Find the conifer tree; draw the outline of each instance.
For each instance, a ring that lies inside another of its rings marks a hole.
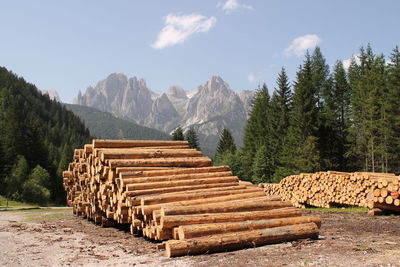
[[[172,136],[172,140],[175,141],[184,141],[184,136],[183,131],[181,127],[182,126],[179,126],[173,131]]]
[[[316,101],[316,112],[315,116],[317,121],[317,131],[315,135],[318,139],[318,149],[320,152],[320,163],[322,169],[332,169],[333,164],[332,162],[331,153],[332,147],[328,145],[333,142],[334,138],[333,131],[333,121],[329,120],[329,114],[327,114],[328,110],[326,107],[327,98],[331,92],[331,85],[329,77],[330,69],[319,47],[316,47],[311,57],[312,87]]]
[[[228,128],[227,129],[225,126],[220,135],[219,141],[217,146],[216,155],[222,155],[227,152],[231,152],[232,153],[236,151],[236,146],[233,138],[231,133]]]
[[[252,175],[252,166],[255,154],[260,146],[265,145],[267,140],[270,135],[270,129],[271,125],[269,121],[270,97],[267,86],[265,84],[260,88],[258,89],[252,103],[250,114],[245,127],[244,141],[243,154],[242,154],[244,158],[242,159],[243,165],[243,178],[251,179]]]
[[[397,134],[400,133],[400,51],[397,45],[393,50],[390,56],[390,61],[389,61],[387,74],[388,78],[387,80],[389,99],[390,101],[391,117],[390,116],[392,140],[389,144],[389,151],[390,155],[389,159],[392,163],[389,172],[397,172],[400,168],[400,136]]]
[[[347,161],[344,156],[346,154],[347,144],[347,135],[350,124],[350,109],[351,89],[348,83],[346,72],[341,61],[336,61],[331,78],[331,91],[325,95],[325,99],[324,114],[327,127],[330,131],[326,133],[325,155],[329,158],[329,162],[325,162],[326,169],[339,170],[347,170],[348,166]]]
[[[269,178],[273,177],[277,167],[281,165],[281,157],[284,139],[288,131],[291,107],[291,100],[292,96],[290,88],[290,84],[286,72],[284,68],[282,68],[278,76],[277,83],[277,87],[274,92],[271,99],[270,110],[269,115],[271,127],[270,126],[271,132],[270,137],[268,141],[269,159],[271,169],[269,174]]]
[[[191,127],[186,133],[186,138],[185,138],[188,143],[190,148],[200,150],[200,148],[198,140],[197,134],[193,128]]]
[[[300,67],[294,87],[292,114],[290,120],[290,125],[286,136],[284,142],[281,160],[283,165],[278,167],[274,177],[283,177],[292,174],[302,172],[312,172],[318,170],[320,166],[319,152],[318,147],[318,139],[315,135],[318,129],[317,114],[317,101],[315,92],[313,89],[313,82],[311,56],[307,53],[304,65]]]

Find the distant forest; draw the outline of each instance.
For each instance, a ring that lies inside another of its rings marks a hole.
[[[74,148],[80,147],[91,140],[89,132],[79,118],[70,111],[63,105],[50,99],[48,95],[44,95],[33,85],[20,78],[1,66],[0,71],[0,194],[13,199],[36,203],[65,202],[65,195],[62,185],[61,172],[66,169],[72,157]]]
[[[245,128],[244,145],[239,151],[233,147],[226,132],[222,135],[215,160],[216,165],[230,165],[237,176],[256,183],[263,182],[277,182],[284,177],[292,174],[313,172],[326,170],[384,172],[400,173],[400,53],[398,47],[394,48],[387,59],[383,54],[375,54],[369,45],[360,49],[359,54],[352,59],[347,70],[341,61],[337,61],[331,70],[318,46],[312,53],[306,53],[303,63],[299,68],[294,82],[290,82],[284,68],[279,73],[275,89],[271,97],[265,84],[259,89],[253,102],[251,112]]]
[[[161,131],[151,128],[139,125],[135,122],[126,120],[119,118],[108,112],[104,112],[91,107],[71,104],[64,104],[68,110],[70,110],[82,120],[88,128],[93,136],[97,138],[108,139],[125,139],[148,140],[168,140],[172,137]]]

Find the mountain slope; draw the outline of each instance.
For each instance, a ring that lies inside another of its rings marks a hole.
[[[4,68],[0,67],[0,194],[12,196],[17,199],[22,199],[32,186],[42,192],[44,196],[50,195],[51,201],[65,201],[64,192],[62,185],[61,171],[65,170],[71,158],[75,147],[80,147],[85,143],[90,142],[90,134],[80,119],[58,102],[51,100],[48,94],[43,94],[33,85]],[[49,173],[41,178],[47,177],[45,181],[41,180],[42,185],[37,181],[31,181],[27,184],[30,173],[34,168],[42,173]],[[29,193],[37,193],[33,190]],[[41,166],[36,168],[37,164]],[[30,188],[24,185],[30,185]]]
[[[92,135],[99,138],[112,139],[135,139],[142,140],[146,139],[153,140],[169,140],[170,136],[163,132],[150,128],[139,125],[131,121],[124,120],[116,117],[110,113],[101,111],[94,108],[70,104],[64,104],[66,108],[82,119],[90,131]]]

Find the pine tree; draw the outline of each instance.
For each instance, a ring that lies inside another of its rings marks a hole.
[[[283,165],[278,167],[274,176],[281,178],[288,175],[301,172],[310,172],[317,171],[320,166],[318,144],[318,139],[316,135],[318,129],[317,114],[317,101],[315,92],[313,89],[313,82],[311,58],[307,52],[305,63],[300,67],[294,87],[293,103],[292,110],[292,115],[290,119],[290,125],[286,136],[284,142],[281,160]]]
[[[186,133],[186,141],[188,141],[189,147],[193,149],[201,150],[199,144],[197,135],[194,129],[191,127]]]
[[[392,163],[389,172],[397,172],[400,168],[400,136],[397,134],[400,133],[400,51],[397,45],[393,50],[390,56],[390,61],[388,65],[387,75],[388,95],[390,106],[391,113],[390,116],[391,129],[392,139],[388,142],[389,148],[389,155],[388,160]]]
[[[259,183],[272,182],[272,177],[270,169],[271,167],[271,160],[269,157],[267,146],[263,145],[258,148],[254,158],[252,169],[253,171],[252,183]]]
[[[325,95],[325,100],[324,113],[327,127],[330,131],[326,133],[326,143],[325,147],[328,148],[325,154],[329,159],[329,163],[325,162],[326,169],[339,170],[347,170],[348,166],[347,161],[344,156],[346,153],[348,143],[347,142],[347,135],[350,124],[350,109],[351,89],[347,80],[347,75],[345,70],[341,61],[337,61],[334,68],[331,78],[331,91]]]
[[[331,85],[329,77],[330,69],[319,47],[316,47],[311,57],[312,87],[312,88],[316,102],[316,112],[315,116],[317,121],[317,131],[315,135],[318,139],[318,149],[320,152],[320,161],[322,169],[332,169],[334,164],[332,163],[331,150],[332,148],[329,144],[333,142],[334,136],[332,135],[334,124],[329,118],[329,114],[327,114],[326,103],[330,93],[331,93]]]
[[[270,129],[271,133],[270,137],[268,141],[269,159],[271,167],[270,173],[270,177],[273,176],[277,169],[281,164],[281,157],[284,140],[284,138],[288,131],[291,108],[291,101],[292,97],[289,80],[287,76],[286,72],[283,67],[277,79],[277,87],[274,92],[271,99],[270,109],[269,116],[269,120],[271,125]]]
[[[172,140],[175,141],[184,141],[184,136],[182,128],[179,126],[173,131],[172,136]]]
[[[366,49],[360,48],[360,65],[352,68],[348,73],[355,71],[348,76],[352,78],[351,85],[353,85],[352,109],[353,123],[350,129],[352,145],[349,154],[359,160],[358,168],[373,172],[377,171],[386,172],[391,164],[389,161],[389,146],[394,134],[390,132],[391,119],[390,95],[386,85],[386,71],[384,57],[383,55],[376,56],[373,52],[369,44]]]
[[[228,128],[224,128],[220,135],[220,136],[216,152],[216,155],[222,155],[227,152],[235,152],[236,150],[236,146],[232,135]]]
[[[267,86],[265,84],[260,88],[258,89],[252,103],[250,114],[245,127],[243,154],[243,162],[245,162],[242,169],[243,173],[241,178],[251,179],[252,175],[252,164],[253,160],[258,148],[263,145],[267,145],[267,142],[270,136],[270,129],[271,125],[268,120],[269,118],[268,114],[270,107],[270,98]]]

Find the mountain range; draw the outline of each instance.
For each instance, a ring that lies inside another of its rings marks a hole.
[[[158,94],[151,90],[144,79],[130,78],[120,73],[113,73],[93,87],[88,87],[84,93],[79,93],[73,104],[91,107],[110,113],[122,119],[132,120],[141,125],[153,128],[170,133],[179,126],[185,131],[191,127],[198,133],[201,147],[206,154],[212,155],[217,144],[219,135],[223,128],[227,127],[231,132],[238,146],[242,146],[243,130],[254,93],[254,91],[246,90],[238,94],[219,76],[213,76],[203,85],[198,86],[197,90],[188,91],[179,86],[171,86],[166,93]]]
[[[148,140],[170,140],[170,136],[164,132],[136,124],[135,122],[122,119],[116,117],[112,114],[108,112],[104,112],[94,108],[79,105],[69,104],[64,104],[67,109],[71,111],[83,121],[85,125],[89,130],[93,137],[105,139],[125,139]]]

